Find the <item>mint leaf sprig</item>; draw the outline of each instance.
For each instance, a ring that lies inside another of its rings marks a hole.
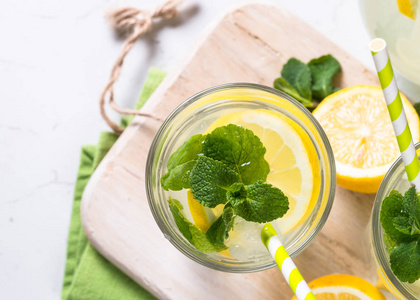
[[[230,123],[229,125],[216,128],[211,133],[206,135],[203,142],[203,155],[221,162],[229,168],[235,171],[239,176],[241,182],[246,185],[251,184],[259,180],[265,181],[270,170],[269,164],[264,158],[266,149],[260,139],[252,131]]]
[[[337,88],[333,87],[333,78],[341,71],[341,67],[338,61],[331,55],[326,55],[313,59],[306,64],[295,58],[290,58],[281,70],[281,77],[275,79],[273,86],[277,89],[282,91],[293,97],[300,102],[311,111],[327,96],[338,90]]]
[[[190,181],[191,191],[195,199],[204,206],[213,208],[220,204],[228,204],[232,206],[235,213],[248,221],[262,223],[269,222],[281,217],[286,213],[289,207],[289,203],[287,198],[281,190],[269,184],[259,180],[252,184],[246,185],[239,181],[239,175],[220,162],[204,156],[200,156],[190,175]]]
[[[161,177],[161,186],[166,190],[170,190],[177,191],[189,188],[189,176],[192,169],[194,167],[199,155],[202,153],[202,148],[203,136],[200,134],[191,137],[180,147],[171,155],[169,159],[167,164],[168,172]]]
[[[380,219],[384,232],[384,241],[390,256],[390,261],[392,272],[400,281],[405,282],[412,283],[420,279],[420,202],[418,194],[416,192],[415,187],[410,187],[403,196],[397,191],[392,191],[389,196],[383,200],[380,213]]]
[[[186,216],[182,213],[183,208],[182,204],[176,199],[169,198],[168,203],[169,203],[169,207],[174,218],[176,224],[178,228],[184,237],[194,246],[201,252],[219,252],[228,248],[222,243],[217,245],[214,243],[210,242],[205,233],[201,231],[198,227],[189,221]]]
[[[265,182],[270,169],[268,164],[264,157],[266,150],[261,141],[252,131],[236,125],[231,124],[214,129],[209,135],[194,135],[172,154],[168,162],[168,172],[161,177],[161,186],[166,190],[180,190],[186,188],[190,188],[194,198],[204,206],[213,208],[220,204],[225,205],[223,212],[219,218],[213,223],[205,234],[208,241],[217,249],[225,248],[224,241],[228,236],[228,232],[232,229],[234,217],[238,215],[248,221],[261,223],[272,221],[283,216],[289,209],[288,198],[277,188]],[[198,248],[192,237],[201,240],[204,233],[193,224],[186,222],[180,215],[179,205],[170,199],[169,204],[176,223],[182,234],[194,245]],[[209,248],[206,245],[200,248]]]

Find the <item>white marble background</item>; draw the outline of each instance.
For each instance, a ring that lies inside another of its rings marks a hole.
[[[108,128],[99,115],[98,97],[109,75],[110,70],[120,50],[122,43],[112,32],[104,17],[105,12],[112,7],[131,5],[141,8],[152,8],[161,1],[76,0],[72,1],[54,0],[26,0],[22,1],[4,0],[0,2],[0,222],[0,299],[59,299],[65,263],[66,244],[72,204],[72,199],[81,145],[97,142],[99,132]],[[116,87],[116,97],[122,106],[133,107],[149,67],[153,65],[169,72],[208,23],[230,6],[244,2],[240,0],[188,0],[182,7],[182,12],[177,20],[140,40],[126,59],[121,80]],[[373,70],[373,65],[367,46],[369,39],[361,19],[357,1],[335,0],[279,0],[270,1],[286,8],[310,24]]]

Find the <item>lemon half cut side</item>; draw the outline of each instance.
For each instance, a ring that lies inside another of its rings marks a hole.
[[[335,274],[324,276],[314,280],[308,284],[317,300],[387,300],[379,290],[379,289],[367,281],[359,277],[351,275]],[[296,300],[296,296],[291,299]]]
[[[359,85],[343,89],[325,98],[315,110],[313,114],[318,120],[327,135],[334,153],[337,173],[337,184],[351,190],[364,193],[376,193],[383,178],[390,166],[400,155],[398,145],[381,88],[375,86]],[[403,105],[411,131],[414,143],[419,141],[419,132],[420,120],[414,108],[405,96],[401,94]]]

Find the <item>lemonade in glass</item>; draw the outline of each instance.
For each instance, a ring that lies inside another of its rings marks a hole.
[[[261,240],[261,229],[266,222],[272,223],[291,257],[296,256],[310,243],[324,225],[331,208],[335,191],[335,166],[331,148],[324,132],[310,112],[293,98],[279,91],[260,85],[243,83],[222,85],[211,88],[192,96],[175,109],[162,125],[155,137],[150,150],[146,170],[146,186],[149,203],[154,217],[165,237],[180,251],[195,261],[212,268],[230,272],[250,272],[262,270],[276,266]]]
[[[360,0],[360,5],[363,19],[372,38],[380,37],[386,40],[388,49],[393,66],[405,77],[419,86],[420,84],[420,78],[418,75],[420,71],[420,21],[419,6],[417,6],[417,1],[385,0]],[[400,11],[398,6],[399,1],[404,8]],[[402,5],[405,3],[409,5]]]
[[[410,244],[412,241],[410,237],[406,242],[398,244],[391,237],[386,234],[387,230],[384,229],[384,224],[390,225],[387,219],[392,215],[390,211],[397,209],[398,211],[405,210],[398,207],[396,203],[401,201],[411,186],[408,180],[401,157],[396,160],[387,173],[378,190],[373,208],[371,224],[371,238],[372,251],[380,280],[386,286],[389,291],[399,299],[420,299],[420,280],[413,280],[405,277],[412,274],[415,269],[420,273],[420,260],[410,261],[410,257],[415,257],[410,255],[406,257],[397,252],[396,257],[401,257],[402,263],[398,261],[393,262],[399,270],[399,274],[394,274],[391,264],[391,260],[392,252],[396,247]],[[420,143],[416,143],[417,154],[419,155]],[[388,204],[385,199],[390,196],[394,195],[394,199],[388,198]],[[412,234],[416,235],[418,233],[409,231],[408,235]],[[400,227],[403,232],[404,230]]]

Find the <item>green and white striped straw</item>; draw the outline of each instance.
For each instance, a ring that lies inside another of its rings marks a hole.
[[[286,251],[279,238],[275,230],[271,224],[267,222],[262,229],[261,233],[261,237],[262,241],[267,249],[270,253],[291,288],[295,294],[298,300],[317,300],[300,273],[292,260]]]
[[[389,57],[385,41],[379,37],[371,41],[369,45],[378,74],[379,79],[387,105],[398,144],[405,167],[408,179],[414,186],[415,184],[417,190],[420,191],[420,163],[416,153],[411,133],[406,116]]]

